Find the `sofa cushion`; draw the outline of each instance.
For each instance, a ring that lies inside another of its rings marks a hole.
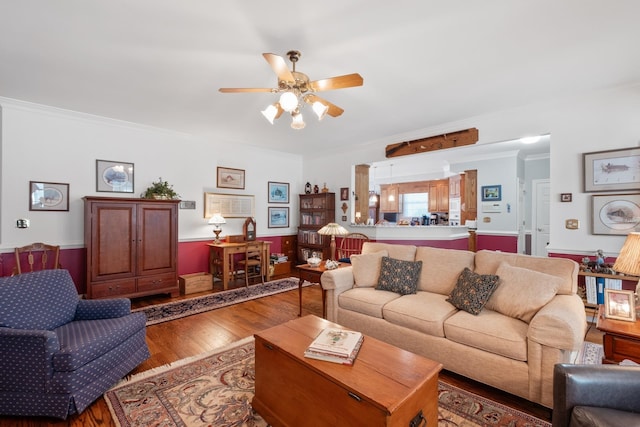
[[[415,294],[422,266],[422,261],[405,261],[383,256],[381,264],[379,280],[376,289],[389,291],[399,293],[400,295]]]
[[[406,295],[388,302],[383,308],[383,315],[384,319],[391,323],[437,337],[444,337],[444,321],[458,311],[452,305],[445,301],[446,296],[434,293],[418,291],[416,294]]]
[[[362,249],[362,253],[371,253],[384,250],[388,251],[390,257],[397,259],[409,261],[415,261],[416,247],[415,245],[407,245],[373,242],[368,241],[363,243]]]
[[[562,282],[561,278],[536,271],[512,266],[506,263],[501,263],[496,272],[500,279],[500,283],[487,303],[485,307],[511,317],[517,318],[529,323],[537,311],[550,301],[554,297]]]
[[[3,310],[0,310],[0,326],[17,329],[50,330],[67,323],[74,319],[79,298],[76,288],[68,271],[62,269],[37,271],[0,279],[0,299],[3,303]]]
[[[351,257],[351,263],[353,267],[354,286],[359,287],[375,287],[378,283],[382,258],[389,255],[386,250],[380,250],[382,251],[372,253],[353,255]]]
[[[456,284],[460,273],[466,266],[473,271],[475,254],[469,251],[421,246],[417,248],[416,253],[415,260],[421,260],[423,264],[421,275],[418,285],[418,290],[433,292],[445,295],[449,295]]]
[[[362,287],[364,288],[353,288],[340,294],[338,298],[338,303],[341,308],[370,316],[379,318],[383,318],[383,308],[387,303],[401,297],[396,293],[388,291],[380,291],[373,288]]]
[[[541,272],[550,275],[556,276],[562,279],[561,286],[557,293],[565,295],[575,294],[577,291],[577,276],[579,268],[578,263],[572,260],[566,258],[550,257],[539,257],[527,255],[485,250],[479,250],[475,256],[475,267],[474,271],[481,274],[496,274],[497,269],[501,263],[505,262],[513,266]]]
[[[475,315],[480,313],[498,285],[499,277],[496,275],[482,275],[475,273],[466,266],[460,274],[456,284],[450,295],[446,300],[456,307]]]
[[[523,321],[486,309],[476,316],[464,311],[459,311],[444,321],[444,331],[447,339],[465,345],[477,348],[499,355],[520,361],[527,361],[527,337],[528,325]]]

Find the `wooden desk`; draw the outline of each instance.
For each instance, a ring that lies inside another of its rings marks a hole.
[[[227,290],[233,266],[233,258],[235,254],[243,253],[244,255],[246,244],[245,242],[236,243],[220,242],[222,243],[209,243],[208,245],[210,249],[209,260],[209,272],[213,274],[214,272],[214,265],[217,259],[222,260],[222,273],[223,289]],[[262,259],[263,264],[261,268],[265,276],[265,282],[270,280],[269,266],[270,248],[270,241],[264,241]]]
[[[625,359],[632,360],[637,363],[640,363],[640,322],[631,322],[604,318],[604,306],[600,304],[596,328],[604,332],[603,340],[604,354],[602,362],[605,364],[616,364]]]
[[[320,279],[322,275],[327,269],[325,265],[325,261],[322,261],[319,267],[313,267],[308,264],[297,265],[299,276],[299,318],[302,314],[302,285],[305,280],[309,281],[311,283],[316,283],[320,284],[322,291],[322,305],[323,313],[322,311],[323,318],[326,318],[326,292],[324,288],[322,288]],[[352,264],[340,262],[338,269],[349,266]]]

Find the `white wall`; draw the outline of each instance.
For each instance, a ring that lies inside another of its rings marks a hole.
[[[241,145],[203,139],[184,134],[2,98],[0,100],[2,109],[0,214],[2,219],[0,234],[0,250],[6,250],[36,241],[54,242],[65,247],[83,246],[83,196],[90,195],[113,197],[138,197],[151,182],[161,177],[172,184],[183,200],[196,200],[196,210],[181,209],[179,213],[179,237],[181,241],[213,237],[212,229],[203,217],[203,192],[255,195],[257,236],[296,234],[298,193],[303,191],[301,156]],[[133,194],[96,192],[96,159],[130,162],[135,163],[135,189]],[[32,181],[70,183],[70,212],[41,212],[29,211],[28,185]],[[267,181],[290,182],[290,228],[267,229]],[[237,168],[246,170],[245,190],[217,189],[216,184],[216,166]],[[221,235],[242,234],[243,219],[229,219]],[[30,219],[31,225],[28,229],[16,229],[16,220],[20,218]]]
[[[325,176],[328,187],[333,189],[351,184],[350,168],[353,164],[384,160],[384,148],[389,144],[474,127],[479,129],[479,144],[515,139],[527,135],[551,134],[551,140],[551,240],[549,250],[553,252],[574,253],[580,254],[593,252],[597,249],[603,249],[607,255],[617,255],[624,241],[624,237],[591,235],[591,193],[582,193],[583,183],[582,153],[637,146],[640,139],[640,84],[596,93],[586,94],[578,98],[560,100],[550,103],[529,106],[466,119],[366,143],[358,144],[337,154],[317,155],[305,157],[303,170],[309,178]],[[563,223],[569,218],[579,219],[581,225],[579,230],[566,230]],[[559,193],[573,193],[573,203],[560,203]]]

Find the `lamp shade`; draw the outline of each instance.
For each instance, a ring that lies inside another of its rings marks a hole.
[[[636,276],[640,276],[640,233],[636,232],[633,232],[628,234],[627,238],[613,267],[615,271],[626,274]]]
[[[280,105],[283,110],[290,113],[294,111],[298,106],[298,97],[292,92],[287,91],[282,93],[279,100]]]
[[[328,224],[321,228],[317,231],[318,234],[335,236],[336,235],[344,235],[349,234],[349,231],[340,225],[336,223],[328,223]]]
[[[226,222],[225,218],[220,214],[219,213],[215,214],[209,219],[208,224],[210,224],[218,226],[226,223]]]

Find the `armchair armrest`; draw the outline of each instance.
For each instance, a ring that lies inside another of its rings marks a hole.
[[[89,320],[113,318],[123,317],[131,313],[131,300],[124,298],[118,298],[116,299],[92,300],[79,300],[77,306],[74,320]]]
[[[573,408],[577,406],[584,406],[608,408],[631,412],[640,412],[640,400],[638,396],[640,392],[640,368],[632,366],[608,365],[585,365],[557,364],[554,368],[554,379],[553,426],[568,426]]]
[[[571,351],[577,351],[582,347],[587,326],[587,321],[583,303],[579,296],[573,294],[571,295],[557,295],[546,305],[539,310],[532,320],[529,326],[528,335],[529,339],[542,345],[559,349]]]
[[[51,375],[53,354],[60,350],[60,345],[56,334],[52,331],[40,330],[26,330],[0,327],[0,389],[4,391],[17,391],[40,390],[47,382]]]

